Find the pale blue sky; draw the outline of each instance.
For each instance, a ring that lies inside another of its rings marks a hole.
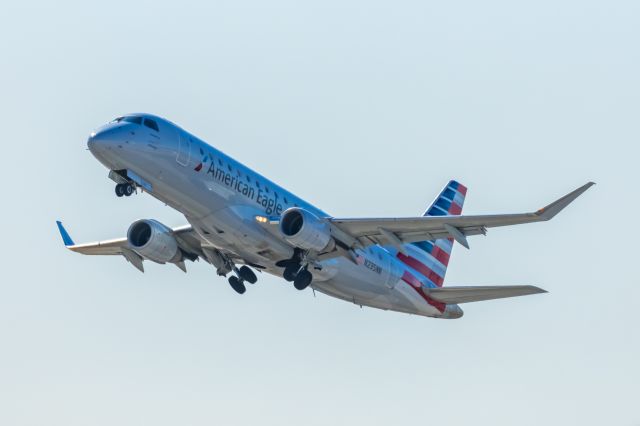
[[[2,222],[5,226],[0,288],[0,424],[7,425],[384,425],[391,424],[496,425],[583,424],[639,425],[640,340],[638,336],[640,284],[637,274],[638,151],[640,100],[640,2],[587,2],[262,1],[186,2],[5,2],[0,13],[0,111],[4,141]],[[550,223],[493,230],[485,237],[472,238],[470,252],[455,246],[446,284],[536,284],[551,292],[545,295],[466,305],[463,320],[443,321],[356,307],[321,295],[297,291],[283,281],[265,276],[241,298],[203,262],[190,266],[187,276],[173,266],[149,265],[144,276],[120,258],[86,258],[64,251],[53,221],[62,218],[77,241],[123,236],[132,220],[148,216],[176,226],[185,220],[147,195],[117,200],[105,169],[84,149],[91,128],[130,110],[163,115],[332,214],[343,216],[411,215],[420,213],[450,177],[469,186],[466,213],[512,212],[535,209],[590,180],[599,183]]]

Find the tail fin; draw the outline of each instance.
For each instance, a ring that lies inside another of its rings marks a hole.
[[[454,180],[451,180],[422,216],[460,215],[462,210],[467,190],[465,186]]]
[[[453,245],[453,238],[448,238],[405,244],[406,254],[398,253],[397,257],[404,263],[419,274],[438,287],[442,288]],[[423,216],[461,215],[462,210],[467,190],[465,186],[452,179],[425,212]]]

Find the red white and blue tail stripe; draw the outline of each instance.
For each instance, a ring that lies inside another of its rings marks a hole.
[[[409,268],[409,272],[427,287],[442,287],[453,246],[453,239],[448,238],[428,241],[417,242],[405,245],[406,255],[398,252],[396,257]],[[422,216],[460,215],[462,210],[467,190],[465,186],[456,181],[451,180]]]
[[[422,216],[460,215],[463,207],[465,197],[468,189],[463,185],[452,179],[432,204],[425,212]]]

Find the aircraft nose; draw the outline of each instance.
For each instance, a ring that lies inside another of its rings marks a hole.
[[[103,128],[95,131],[91,133],[87,141],[87,146],[91,152],[95,153],[109,149],[111,149],[113,145],[117,144],[119,129],[111,128]]]
[[[99,134],[96,132],[92,132],[89,137],[87,141],[87,147],[88,147],[90,151],[94,151],[96,147],[97,143],[97,137],[95,137]]]

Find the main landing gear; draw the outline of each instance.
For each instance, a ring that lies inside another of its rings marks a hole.
[[[304,290],[309,286],[313,279],[312,274],[308,271],[306,265],[297,273],[295,277],[293,282],[294,286],[297,290]]]
[[[249,266],[245,265],[238,268],[230,257],[216,249],[208,248],[203,248],[203,251],[208,261],[216,267],[217,273],[220,276],[226,276],[230,273],[234,274],[228,278],[229,285],[239,294],[244,294],[246,291],[245,281],[253,285],[258,281],[255,273]]]
[[[237,274],[227,278],[230,285],[237,293],[241,294],[245,293],[246,289],[245,282],[249,282],[250,284],[254,284],[257,282],[257,278],[255,274],[252,269],[245,265],[241,266],[243,267],[238,268],[234,268],[234,272]]]
[[[308,264],[303,253],[296,251],[293,258],[277,262],[276,265],[284,268],[283,277],[286,281],[294,283],[294,287],[299,290],[304,290],[310,285],[313,279],[312,273],[308,271],[309,262]]]
[[[135,192],[135,188],[134,184],[130,183],[120,183],[122,184],[117,184],[115,188],[115,192],[118,197],[126,196],[130,196]]]

